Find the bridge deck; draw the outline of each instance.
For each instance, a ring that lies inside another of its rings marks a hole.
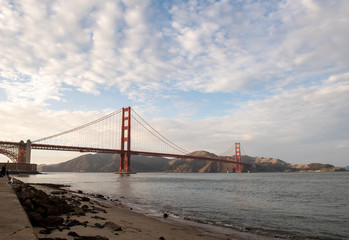
[[[0,239],[19,240],[25,239],[28,240],[38,240],[31,225],[27,215],[21,205],[18,199],[16,194],[12,188],[11,184],[6,184],[8,181],[7,177],[2,177],[0,180]]]
[[[187,159],[209,160],[210,161],[224,162],[228,163],[246,165],[251,165],[248,163],[238,162],[234,160],[228,160],[224,158],[220,157],[210,157],[194,156],[189,154],[183,155],[179,154],[161,153],[149,152],[137,151],[129,150],[131,151],[112,149],[108,149],[88,147],[68,146],[57,145],[41,144],[34,143],[31,145],[32,149],[46,150],[67,151],[85,152],[106,153],[115,154],[128,153],[132,155],[152,156],[157,157],[169,157]]]
[[[123,154],[148,156],[161,157],[177,158],[186,159],[193,159],[213,161],[229,163],[249,166],[251,164],[247,163],[229,159],[228,156],[206,157],[190,155],[191,154],[175,154],[167,153],[151,152],[139,151],[127,150],[111,149],[103,148],[85,147],[75,146],[57,145],[45,144],[35,143],[31,143],[31,149],[45,150],[66,151],[72,151],[86,153],[90,152],[97,153]],[[13,145],[14,146],[18,145],[21,143],[0,141],[0,145],[9,146]]]

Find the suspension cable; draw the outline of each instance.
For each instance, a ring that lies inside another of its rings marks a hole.
[[[73,128],[69,130],[56,134],[46,137],[36,140],[32,141],[33,143],[42,141],[46,140],[60,136],[76,131],[87,127],[102,121],[108,118],[121,112],[123,110],[121,109],[118,110],[113,112],[107,115],[95,120],[85,124],[78,127]]]
[[[133,113],[135,113],[139,119],[140,118],[147,126],[146,128],[146,126],[139,121],[135,118],[133,117],[134,121],[135,120],[141,125],[150,133],[161,141],[168,145],[174,149],[176,149],[176,150],[186,154],[189,153],[188,151],[182,148],[175,144],[171,141],[165,137],[156,130],[140,116],[136,111],[132,109]],[[148,126],[152,131],[151,131],[147,128]]]
[[[221,156],[225,156],[229,153],[233,151],[235,147],[235,145],[230,146],[226,151],[225,151],[221,154],[219,155]]]

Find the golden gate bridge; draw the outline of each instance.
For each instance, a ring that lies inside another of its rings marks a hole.
[[[20,164],[30,164],[31,160],[31,149],[64,151],[87,152],[101,153],[120,154],[120,164],[119,173],[131,173],[131,155],[137,155],[163,157],[171,157],[185,159],[196,159],[230,163],[236,165],[236,172],[242,172],[242,165],[250,165],[241,161],[240,143],[237,142],[220,156],[214,157],[205,157],[192,155],[187,151],[171,141],[156,130],[148,123],[134,110],[130,107],[120,109],[98,119],[60,133],[49,136],[32,141],[29,140],[20,142],[0,141],[0,153],[8,157],[13,163]],[[228,153],[235,153],[229,156]]]

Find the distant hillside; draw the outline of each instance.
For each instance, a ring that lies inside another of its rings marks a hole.
[[[157,157],[133,156],[131,158],[131,170],[137,172],[166,172],[189,173],[195,172],[202,173],[235,172],[236,168],[235,164],[229,163],[203,160],[183,159],[174,159],[170,160],[165,158]],[[90,172],[113,172],[118,171],[120,164],[120,156],[116,154],[106,154],[98,153],[96,154],[87,154],[62,163],[51,165],[44,165],[38,166],[38,171],[49,172],[77,172],[81,171]],[[283,172],[306,171],[345,171],[345,169],[340,168],[336,168],[332,165],[328,164],[315,163],[299,165],[295,164],[291,164],[275,158],[252,157],[244,155],[245,156],[241,156],[242,162],[249,164],[247,165],[242,165],[242,172]],[[190,155],[205,157],[214,157],[217,155],[204,151],[194,151]],[[226,159],[234,161],[233,157],[226,157]]]
[[[51,165],[41,165],[39,171],[48,172],[77,172],[81,171],[90,172],[114,172],[119,170],[120,164],[120,156],[117,154],[108,154],[99,153],[95,154],[87,154],[62,163]],[[141,172],[159,172],[164,170],[168,165],[169,160],[165,158],[155,157],[132,156],[131,160],[132,166],[131,164],[132,171]]]
[[[242,165],[242,172],[283,172],[306,171],[345,171],[341,168],[336,168],[332,165],[328,164],[315,163],[300,165],[287,163],[279,159],[274,158],[252,157],[244,155],[245,156],[241,156],[241,161],[249,165]],[[167,172],[197,172],[201,173],[208,172],[236,172],[236,165],[231,163],[208,161],[188,159],[175,159],[169,162],[169,166],[164,170]],[[197,151],[190,154],[190,155],[206,157],[217,157],[213,154],[205,151]],[[234,161],[234,157],[226,157],[226,159]]]
[[[198,160],[188,159],[175,159],[169,162],[169,166],[164,170],[167,172],[201,172],[199,173],[208,172],[235,172],[236,168],[235,164],[220,162]],[[292,171],[293,169],[292,165],[281,160],[277,159],[252,157],[245,155],[241,157],[243,163],[248,163],[248,166],[244,165],[242,167],[242,171],[245,172],[249,171],[252,172],[275,172]],[[205,151],[197,151],[190,154],[196,156],[209,157],[217,157],[213,154]],[[225,159],[229,160],[234,161],[233,157],[228,157]]]

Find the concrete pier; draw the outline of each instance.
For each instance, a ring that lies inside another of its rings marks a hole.
[[[37,236],[35,234],[31,224],[26,213],[22,207],[18,199],[16,194],[12,188],[11,184],[6,184],[8,181],[7,176],[0,178],[0,239],[17,240],[24,240],[22,239],[31,240],[37,240]]]

